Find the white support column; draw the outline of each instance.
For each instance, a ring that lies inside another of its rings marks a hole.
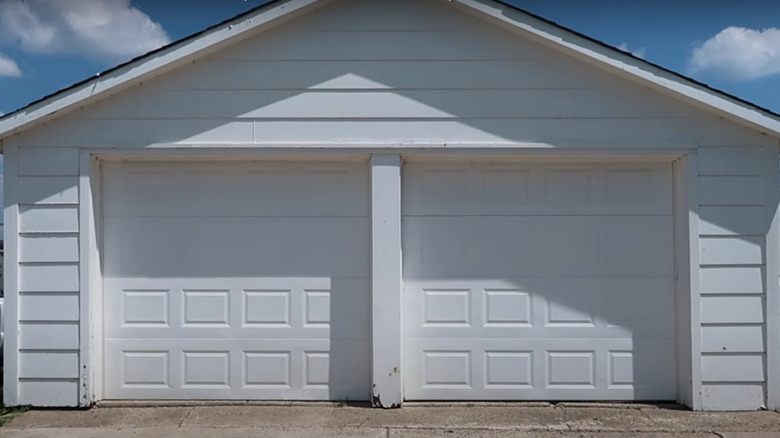
[[[373,155],[371,161],[371,196],[372,280],[372,403],[374,407],[391,408],[400,406],[403,401],[401,371],[402,337],[401,313],[402,303],[401,207],[401,155]]]

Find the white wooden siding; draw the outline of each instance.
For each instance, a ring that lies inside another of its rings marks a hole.
[[[44,148],[39,149],[20,149],[17,163],[12,163],[11,169],[18,169],[19,198],[18,239],[18,292],[19,349],[18,364],[20,372],[19,403],[54,406],[78,406],[79,346],[79,289],[78,195],[77,178],[79,165],[77,148]]]
[[[700,244],[701,314],[703,402],[703,409],[757,409],[765,404],[766,352],[765,326],[766,316],[765,255],[771,215],[767,214],[767,195],[777,192],[777,178],[766,178],[767,160],[775,160],[777,149],[756,147],[701,147],[699,151],[699,222]]]
[[[14,402],[69,407],[78,403],[78,370],[69,362],[45,361],[46,354],[70,354],[79,337],[72,300],[80,293],[78,256],[73,253],[72,239],[79,238],[79,149],[139,149],[166,144],[206,144],[214,148],[239,145],[290,146],[301,143],[330,144],[362,143],[367,145],[522,144],[559,148],[578,153],[580,149],[643,148],[678,152],[680,148],[698,148],[698,181],[687,181],[697,189],[701,260],[701,337],[704,362],[717,369],[723,356],[754,359],[765,352],[766,264],[769,206],[765,199],[777,191],[777,168],[770,170],[765,163],[777,159],[777,140],[628,82],[449,7],[448,2],[343,0],[125,91],[98,103],[70,113],[6,142],[20,145],[18,159],[6,156],[6,175],[13,181],[11,202],[18,200],[19,216],[8,220],[19,242],[18,267],[6,293],[20,292],[18,307],[10,306],[21,318],[18,363],[39,363],[36,373],[21,375]],[[704,373],[703,409],[755,409],[765,403],[765,378],[755,372],[748,381],[705,381],[712,374]],[[35,300],[66,301],[59,316],[34,309]],[[65,336],[51,349],[35,350],[33,336]],[[35,245],[49,238],[62,245],[50,254]]]
[[[682,145],[740,145],[767,142],[757,133],[669,102],[667,96],[637,87],[628,81],[604,76],[602,71],[472,17],[442,2],[398,1],[392,2],[345,0],[240,43],[159,78],[71,114],[25,135],[23,143],[30,147],[138,147],[167,143],[252,144],[308,143],[329,144],[341,142],[380,144],[435,143],[538,143],[567,146],[676,148]],[[336,10],[351,11],[342,15],[331,12]],[[419,25],[409,25],[411,16]],[[56,144],[46,140],[56,136]]]

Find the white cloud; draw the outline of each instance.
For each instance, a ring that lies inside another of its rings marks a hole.
[[[4,38],[13,40],[25,50],[36,53],[51,54],[73,54],[110,63],[121,62],[169,43],[170,39],[160,24],[153,21],[150,17],[131,5],[130,0],[0,0],[0,32]]]
[[[646,54],[646,50],[645,48],[641,48],[633,50],[629,49],[629,48],[628,44],[624,42],[618,46],[618,50],[619,49],[625,52],[628,52],[637,57],[640,58],[644,59]]]
[[[780,74],[780,28],[770,28],[763,30],[756,30],[739,27],[727,27],[712,38],[697,46],[693,49],[689,64],[690,71],[694,73],[707,72],[735,80],[752,80],[773,75]]]
[[[1,54],[0,55],[0,77],[18,77],[22,75],[21,71],[19,67],[15,61]]]

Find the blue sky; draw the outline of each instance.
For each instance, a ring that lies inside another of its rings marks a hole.
[[[609,0],[510,0],[507,2],[612,45],[619,46],[648,60],[780,113],[780,0],[659,0],[651,1]],[[0,0],[0,113],[8,113],[44,96],[170,41],[176,40],[267,2],[262,0],[73,0]]]

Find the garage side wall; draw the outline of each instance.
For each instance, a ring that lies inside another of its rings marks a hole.
[[[757,409],[765,405],[767,367],[765,351],[766,342],[767,292],[773,285],[767,279],[767,253],[769,244],[776,244],[777,237],[768,234],[777,204],[777,149],[769,147],[701,147],[698,153],[698,213],[701,308],[701,396],[703,410]]]
[[[17,369],[18,381],[7,375],[5,387],[12,389],[5,394],[6,405],[77,406],[79,398],[79,217],[78,204],[79,200],[78,181],[79,165],[78,150],[74,148],[8,150],[14,147],[6,147],[5,172],[13,190],[8,201],[12,212],[19,211],[14,221],[9,219],[5,238],[9,248],[6,269],[16,269],[16,275],[8,275],[5,284],[5,296],[15,306],[10,306],[6,329],[9,342],[5,352],[6,370]]]

